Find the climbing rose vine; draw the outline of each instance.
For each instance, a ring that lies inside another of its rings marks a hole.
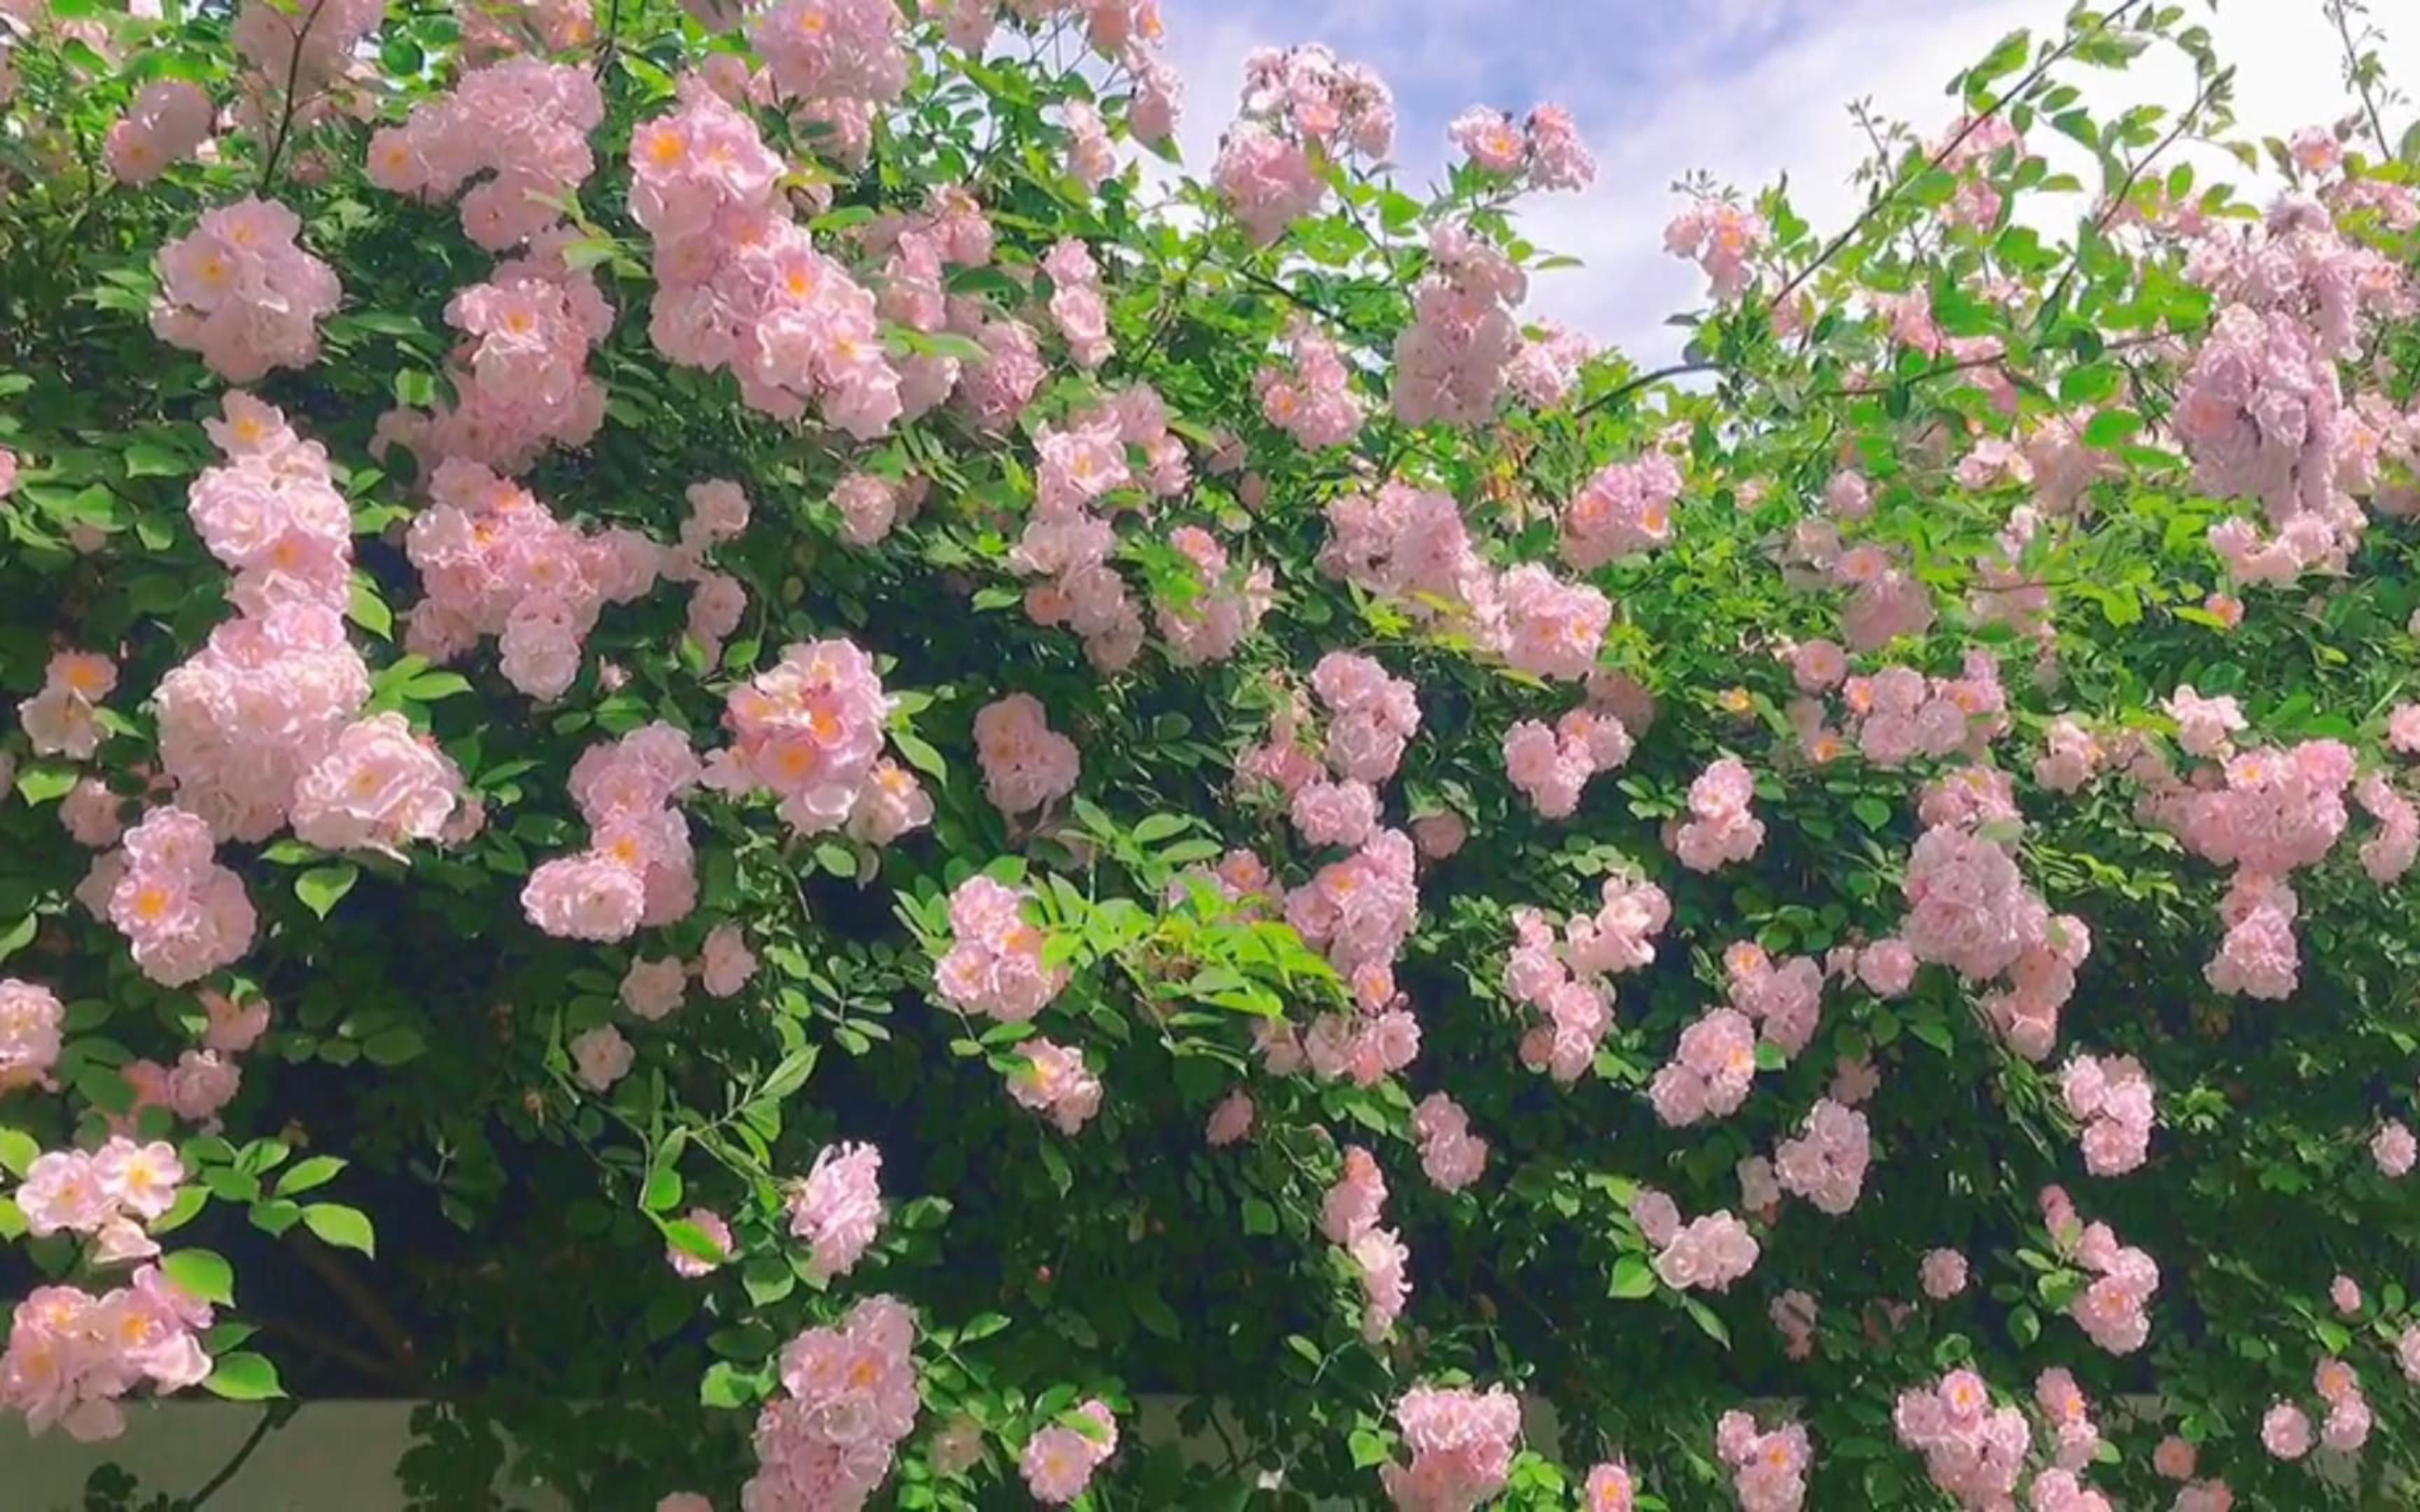
[[[1615,227],[1704,275],[1680,362],[1652,371],[1524,312],[1545,280],[1588,279],[1523,231],[1537,201],[1595,181],[1585,123],[1554,100],[1477,101],[1414,144],[1378,71],[1312,42],[1253,53],[1233,99],[1176,77],[1156,0],[0,0],[0,1408],[98,1447],[154,1398],[411,1397],[420,1441],[397,1469],[417,1506],[484,1507],[505,1480],[607,1512],[932,1507],[2168,1507],[2410,1505],[2419,1492],[2420,917],[2405,886],[2420,845],[2420,140],[2350,0],[2311,5],[2350,86],[2290,140],[2237,141],[2227,69],[2186,6],[2115,0],[2008,37],[1918,122],[1874,119],[1856,212],[1818,229],[1787,195],[1683,179],[1664,226]],[[2145,100],[2131,63],[2165,58],[2191,93]],[[1179,112],[1217,124],[1209,162],[1179,161]]]

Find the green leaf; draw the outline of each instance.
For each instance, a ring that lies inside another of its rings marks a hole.
[[[147,1226],[148,1232],[156,1237],[174,1231],[188,1223],[202,1211],[209,1199],[210,1193],[206,1186],[199,1184],[187,1184],[178,1189],[177,1196],[168,1211]]]
[[[658,1165],[649,1173],[642,1190],[642,1207],[651,1212],[665,1212],[677,1206],[684,1193],[684,1182],[677,1169],[672,1164]]]
[[[1683,1301],[1684,1308],[1699,1329],[1726,1349],[1730,1349],[1731,1341],[1727,1327],[1718,1315],[1697,1298],[1683,1296]]]
[[[382,640],[391,640],[393,625],[392,613],[371,583],[357,575],[350,587],[347,616],[357,625]]]
[[[393,336],[406,336],[423,334],[425,328],[415,316],[393,312],[369,310],[351,313],[335,319],[364,331]]]
[[[709,1365],[700,1382],[700,1401],[704,1406],[719,1408],[743,1408],[754,1402],[762,1394],[761,1388],[746,1375],[727,1362],[718,1361]]]
[[[355,1250],[366,1256],[375,1256],[375,1236],[371,1220],[358,1209],[335,1203],[318,1203],[304,1206],[302,1218],[309,1230],[323,1242],[334,1246]]]
[[[1181,1324],[1174,1311],[1157,1291],[1146,1286],[1137,1288],[1131,1295],[1131,1303],[1137,1318],[1148,1331],[1165,1339],[1175,1340],[1182,1336]]]
[[[789,1296],[796,1288],[799,1278],[788,1263],[778,1257],[767,1255],[754,1257],[747,1262],[742,1273],[743,1288],[752,1303],[760,1309],[773,1305]]]
[[[1355,1469],[1367,1469],[1382,1463],[1388,1458],[1388,1449],[1379,1434],[1366,1427],[1357,1427],[1348,1435],[1348,1445]]]
[[[302,1208],[300,1204],[281,1198],[256,1203],[249,1211],[248,1219],[256,1227],[274,1236],[282,1236],[302,1219]]]
[[[793,1052],[775,1067],[757,1094],[758,1098],[779,1102],[793,1093],[808,1080],[817,1060],[819,1047],[809,1045]]]
[[[2020,1347],[2029,1347],[2039,1338],[2041,1327],[2039,1315],[2031,1306],[2020,1304],[2012,1308],[2009,1316],[2009,1328],[2011,1336]]]
[[[1852,802],[1852,810],[1856,819],[1869,829],[1878,831],[1887,826],[1891,817],[1891,807],[1880,798],[1870,795],[1861,795]]]
[[[80,772],[71,765],[51,763],[39,763],[27,766],[18,774],[16,787],[29,805],[40,805],[65,796],[80,779]]]
[[[2059,387],[2060,397],[2067,403],[2079,405],[2094,403],[2116,392],[2120,379],[2119,370],[2114,363],[2103,361],[2071,369],[2061,377]]]
[[[419,673],[402,687],[401,695],[407,701],[425,703],[437,702],[473,690],[471,683],[459,673],[440,670]]]
[[[276,1191],[280,1196],[291,1196],[325,1184],[344,1169],[347,1163],[342,1157],[320,1155],[307,1158],[285,1172],[276,1183]]]
[[[947,780],[947,763],[939,750],[911,731],[895,730],[891,733],[891,740],[911,766],[939,780]]]
[[[41,1153],[39,1145],[33,1137],[17,1129],[0,1127],[0,1167],[22,1180],[35,1158]]]
[[[1241,1205],[1243,1232],[1247,1235],[1275,1235],[1279,1228],[1278,1215],[1273,1206],[1262,1197],[1247,1196]]]
[[[1134,826],[1132,837],[1137,843],[1147,845],[1158,841],[1175,836],[1188,827],[1188,821],[1177,815],[1162,813],[1148,816]]]
[[[397,371],[393,381],[393,392],[397,404],[402,407],[426,409],[434,404],[438,392],[434,376],[419,369],[406,368]],[[566,259],[570,249],[566,248]]]
[[[1635,1254],[1625,1254],[1617,1260],[1611,1274],[1609,1295],[1617,1299],[1633,1300],[1648,1297],[1655,1291],[1656,1277],[1651,1265],[1644,1257]]]
[[[160,1262],[163,1273],[182,1290],[203,1301],[218,1305],[233,1305],[233,1270],[225,1259],[212,1251],[201,1249],[187,1249],[167,1253]]]
[[[1954,1038],[1948,1026],[1939,1019],[1927,1018],[1912,1022],[1906,1026],[1912,1034],[1945,1056],[1953,1053]]]
[[[425,1041],[418,1030],[408,1026],[396,1026],[379,1031],[362,1043],[362,1057],[375,1066],[391,1067],[406,1063],[420,1057],[426,1050]]]
[[[731,1257],[713,1238],[696,1225],[686,1220],[677,1220],[662,1226],[669,1245],[695,1258],[718,1265]]]
[[[293,888],[296,896],[315,916],[324,919],[332,909],[350,891],[360,876],[359,868],[351,863],[339,864],[313,869],[297,875]]]
[[[0,931],[0,963],[5,961],[33,941],[39,930],[39,916],[29,913],[15,923]]]
[[[204,1388],[226,1400],[254,1401],[282,1397],[286,1395],[272,1362],[260,1354],[245,1351],[221,1355],[214,1361],[212,1374],[203,1381]]]
[[[2090,448],[2105,450],[2117,447],[2142,427],[2142,417],[2127,410],[2118,409],[2098,412],[2086,424],[2082,437],[2084,443]]]
[[[196,470],[191,460],[164,447],[147,441],[137,441],[127,447],[121,455],[129,479],[149,476],[180,477],[189,475]]]

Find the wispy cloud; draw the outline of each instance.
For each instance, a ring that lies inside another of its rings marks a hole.
[[[1446,122],[1475,100],[1515,110],[1550,99],[1571,107],[1601,161],[1598,185],[1586,194],[1535,197],[1523,214],[1534,240],[1582,258],[1584,268],[1544,275],[1533,288],[1529,313],[1577,327],[1650,363],[1670,358],[1680,338],[1663,320],[1699,299],[1698,275],[1660,252],[1660,230],[1674,209],[1669,184],[1693,168],[1750,188],[1787,175],[1799,210],[1820,227],[1841,224],[1858,202],[1849,175],[1867,149],[1844,108],[1854,98],[1933,133],[1955,114],[1944,84],[2009,29],[2057,30],[2065,0],[1163,0],[1173,54],[1189,94],[1182,141],[1189,162],[1205,169],[1232,111],[1245,56],[1254,48],[1320,40],[1379,68],[1398,93],[1399,153],[1406,178],[1426,179],[1444,159]],[[2245,132],[2280,135],[2347,113],[2335,37],[2320,22],[2318,0],[2231,0],[2206,18],[2223,55],[2238,65],[2237,105]],[[2099,98],[2113,108],[2148,98],[2181,107],[2192,86],[2182,60],[2166,56],[2102,77]],[[2387,15],[2389,71],[2420,81],[2420,13],[2403,21]]]

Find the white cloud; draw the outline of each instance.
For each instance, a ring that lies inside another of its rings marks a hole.
[[[1182,143],[1194,172],[1204,172],[1233,107],[1243,58],[1253,47],[1324,39],[1374,64],[1396,84],[1404,114],[1398,139],[1412,177],[1425,177],[1442,152],[1444,124],[1460,105],[1482,95],[1509,107],[1553,98],[1572,107],[1600,158],[1600,179],[1588,194],[1532,196],[1522,212],[1526,231],[1540,244],[1581,257],[1585,267],[1540,276],[1528,313],[1580,328],[1650,363],[1672,359],[1681,338],[1664,317],[1702,301],[1700,275],[1661,251],[1661,229],[1676,208],[1670,183],[1693,168],[1750,189],[1787,174],[1795,206],[1822,233],[1845,224],[1861,200],[1849,176],[1868,148],[1844,109],[1855,98],[1931,136],[1956,114],[1943,85],[2010,29],[2059,30],[2068,0],[1597,0],[1583,11],[1571,0],[1266,0],[1243,8],[1203,0],[1163,0],[1173,56],[1188,90]],[[2223,60],[2236,65],[2240,135],[2278,135],[2349,113],[2336,40],[2314,0],[2231,0],[2204,17]],[[2121,72],[2079,69],[2075,76],[2102,115],[2146,100],[2181,109],[2193,87],[2185,61],[2164,49]],[[2420,17],[2385,17],[2389,75],[2420,81]],[[2197,165],[2243,177],[2221,153],[2199,152]]]

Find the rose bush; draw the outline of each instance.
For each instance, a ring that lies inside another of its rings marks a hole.
[[[1664,239],[1708,276],[1683,363],[1651,373],[1520,316],[1529,279],[1560,264],[1519,233],[1522,198],[1587,185],[1595,166],[1562,109],[1463,114],[1442,183],[1404,188],[1385,82],[1315,45],[1257,54],[1206,182],[1171,167],[1178,97],[1154,0],[547,0],[489,4],[0,5],[0,1160],[11,1319],[0,1398],[36,1428],[110,1438],[130,1397],[377,1394],[427,1398],[402,1475],[423,1505],[481,1506],[504,1460],[587,1507],[1373,1505],[2399,1505],[2414,1485],[2420,921],[2399,883],[2415,857],[2420,157],[2339,7],[2358,111],[2246,157],[2257,202],[2197,178],[2179,145],[2226,137],[2229,74],[2181,8],[2127,0],[2005,41],[1955,82],[1950,119],[1877,131],[1863,211],[1820,239],[1785,196],[1688,184]],[[2107,106],[2128,62],[2160,49],[2193,64],[2191,100]],[[1135,1431],[1142,1395],[1174,1394],[1207,1458]],[[1555,1408],[1557,1458],[1523,1439],[1523,1401]]]

